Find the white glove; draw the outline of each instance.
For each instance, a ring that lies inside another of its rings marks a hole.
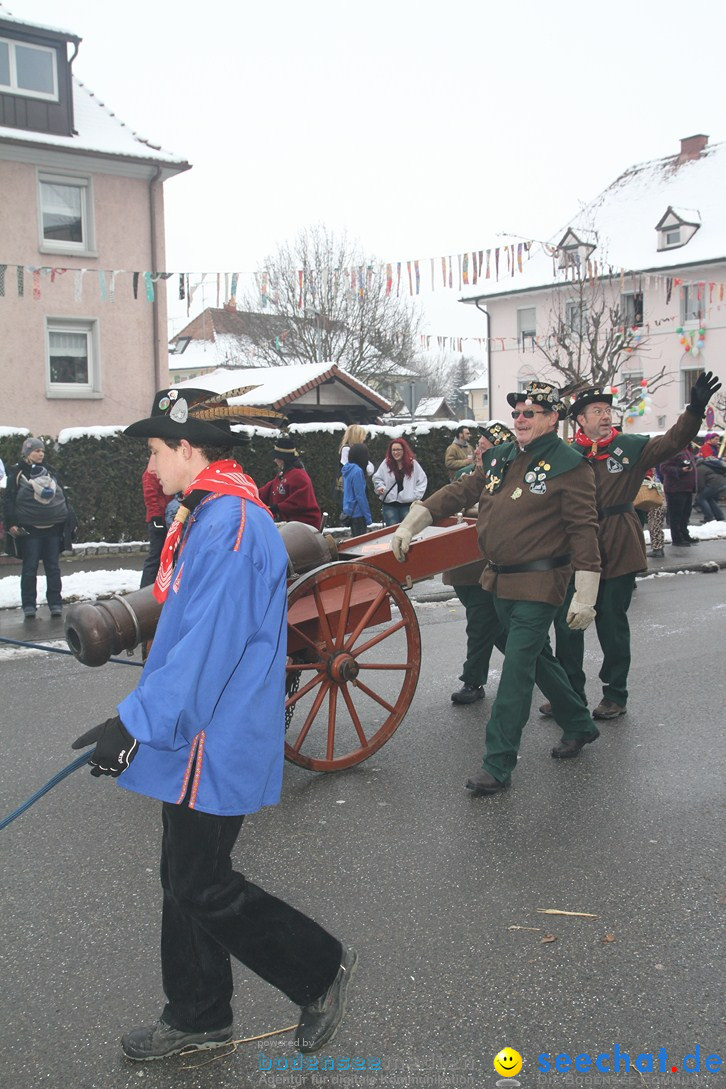
[[[595,618],[596,612],[595,608],[600,580],[600,572],[575,571],[575,592],[570,603],[566,619],[566,623],[571,630],[585,630]]]
[[[413,501],[409,512],[401,524],[396,529],[391,542],[392,551],[399,562],[404,562],[410,547],[412,537],[419,533],[433,523],[433,517],[429,510],[419,501]]]

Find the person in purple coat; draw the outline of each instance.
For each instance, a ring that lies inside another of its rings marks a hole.
[[[700,542],[691,536],[688,529],[694,495],[697,489],[696,461],[690,446],[686,446],[673,456],[660,464],[658,470],[663,481],[673,546],[687,547]]]
[[[181,1052],[221,1046],[233,1039],[231,954],[303,1008],[294,1044],[302,1051],[315,1051],[332,1039],[343,1017],[348,989],[358,955],[311,919],[232,869],[231,855],[245,816],[279,800],[282,777],[286,648],[286,581],[288,558],[282,539],[252,480],[223,449],[244,440],[223,420],[209,418],[221,401],[205,390],[171,389],[157,393],[151,416],[128,427],[125,434],[147,438],[154,470],[167,494],[184,493],[166,538],[153,594],[164,606],[138,687],[118,705],[118,714],[75,740],[74,749],[96,744],[89,760],[92,775],[118,777],[121,787],[162,801],[161,881],[163,892],[161,947],[162,979],[167,1001],[159,1020],[123,1035],[121,1048],[129,1060],[154,1060]]]

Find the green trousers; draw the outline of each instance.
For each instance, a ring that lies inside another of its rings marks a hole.
[[[635,585],[635,573],[630,573],[601,581],[597,598],[595,625],[603,657],[599,676],[603,686],[603,698],[610,700],[623,707],[627,704],[628,694],[627,683],[631,660],[629,620],[627,615]],[[581,691],[584,699],[584,631],[570,631],[566,624],[566,606],[558,611],[555,623],[556,655],[577,691]]]
[[[516,763],[522,732],[530,714],[534,684],[538,685],[552,706],[553,714],[566,740],[590,736],[597,730],[584,703],[574,690],[563,667],[553,653],[547,636],[559,607],[539,602],[517,601],[493,597],[494,607],[505,636],[503,668],[497,694],[486,729],[486,751],[483,761],[484,769],[501,782],[507,782]]]
[[[485,590],[479,585],[456,585],[452,587],[456,595],[465,608],[467,645],[466,656],[460,680],[465,684],[473,687],[486,686],[491,655],[495,640],[504,634],[493,603],[493,595]]]

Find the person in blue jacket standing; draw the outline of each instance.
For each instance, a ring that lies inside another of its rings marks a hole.
[[[183,493],[183,499],[166,538],[153,594],[164,606],[138,687],[118,705],[118,714],[76,740],[74,749],[95,743],[90,774],[118,777],[120,786],[162,801],[161,879],[163,898],[161,945],[162,977],[167,1003],[158,1021],[123,1035],[122,1050],[130,1060],[152,1060],[186,1051],[220,1046],[233,1038],[231,954],[303,1008],[294,1044],[302,1051],[316,1051],[333,1037],[344,1014],[348,987],[358,955],[308,917],[232,870],[231,855],[245,815],[278,802],[281,788],[284,734],[287,553],[270,513],[260,499],[254,482],[223,449],[246,440],[231,430],[219,398],[201,389],[167,389],[157,393],[150,417],[129,426],[125,434],[147,438],[153,467],[167,494]]]
[[[350,446],[347,463],[342,465],[343,493],[343,513],[350,521],[352,537],[356,537],[366,533],[372,518],[366,492],[366,472],[369,461],[368,447],[363,443]]]

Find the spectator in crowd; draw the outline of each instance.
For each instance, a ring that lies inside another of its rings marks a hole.
[[[698,452],[701,457],[705,457],[719,456],[720,438],[718,434],[714,432],[708,432],[705,436],[704,441]]]
[[[366,428],[358,423],[347,427],[340,444],[339,449],[339,461],[341,468],[348,462],[350,449],[353,444],[365,444],[367,436]],[[372,476],[374,472],[374,465],[369,461],[365,467],[365,471],[368,476]]]
[[[651,558],[664,558],[664,552],[665,540],[664,533],[665,507],[662,503],[661,506],[652,508],[647,512],[646,519],[650,538],[651,550],[646,554]],[[645,475],[648,479],[658,479],[655,468],[650,468]],[[662,482],[658,482],[662,488]]]
[[[474,451],[469,441],[471,434],[470,430],[467,426],[463,425],[457,429],[454,440],[447,448],[445,454],[445,467],[449,473],[449,479],[453,481],[460,470],[473,464],[474,460]]]
[[[169,497],[164,493],[162,485],[157,475],[151,470],[151,458],[142,476],[142,484],[149,548],[142,572],[140,588],[152,584],[155,580],[159,565],[161,553],[166,536],[167,526],[165,515]]]
[[[663,480],[672,542],[674,546],[687,547],[700,542],[689,534],[688,528],[697,481],[695,458],[689,446],[685,446],[676,454],[659,465],[659,473]]]
[[[71,514],[62,485],[55,470],[45,462],[45,448],[42,439],[29,437],[24,440],[20,461],[9,471],[4,505],[6,526],[22,561],[21,584],[21,605],[26,620],[34,620],[37,612],[37,575],[39,563],[43,561],[46,580],[46,595],[51,617],[60,617],[62,613],[62,589],[60,565],[60,554],[63,549],[71,547],[70,536],[74,527],[71,522]]]
[[[274,448],[274,462],[278,469],[277,475],[260,488],[260,497],[278,520],[288,522],[295,521],[307,524],[319,531],[322,520],[320,508],[317,502],[312,482],[301,461],[293,439],[289,436],[281,436],[277,441]]]
[[[726,462],[715,456],[696,458],[698,503],[703,513],[703,519],[704,523],[714,520],[721,521],[726,519],[719,501],[726,493]]]
[[[371,520],[371,514],[366,493],[366,469],[369,462],[369,454],[367,446],[362,443],[355,443],[350,447],[348,461],[342,466],[343,486],[343,514],[349,521],[352,536],[356,537],[366,533]]]
[[[422,499],[427,487],[427,476],[405,439],[394,439],[389,444],[385,457],[374,474],[373,479],[374,488],[382,503],[382,518],[384,526],[392,526],[402,521],[408,513],[412,502]]]

